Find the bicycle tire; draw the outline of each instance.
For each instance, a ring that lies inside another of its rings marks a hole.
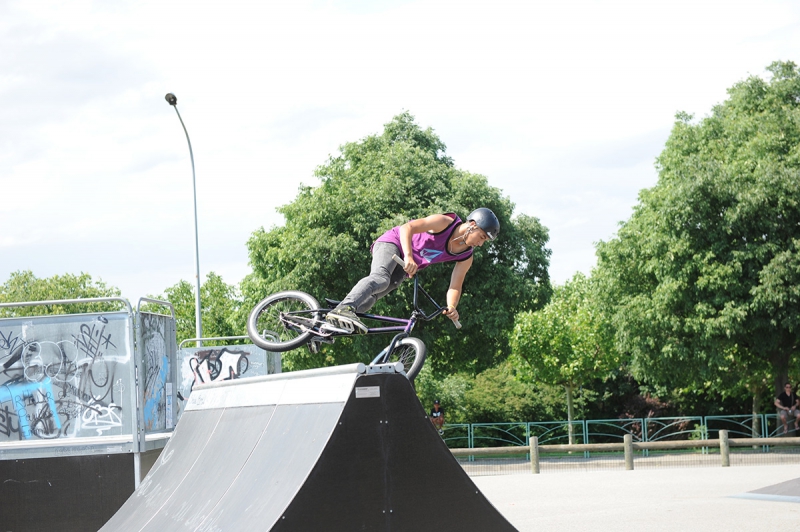
[[[413,337],[407,337],[399,340],[392,351],[387,358],[387,363],[394,363],[399,361],[403,364],[408,380],[413,381],[423,367],[426,357],[426,346],[420,339]]]
[[[287,311],[313,311],[320,308],[319,304],[313,296],[301,291],[283,291],[269,296],[258,303],[250,313],[247,324],[247,334],[256,346],[271,352],[285,352],[299,347],[308,342],[313,335],[309,332],[299,333],[284,326],[279,317],[280,313]],[[311,316],[317,320],[319,314],[314,312],[310,312]]]

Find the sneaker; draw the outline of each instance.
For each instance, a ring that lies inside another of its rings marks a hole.
[[[337,327],[343,328],[355,333],[365,334],[368,330],[368,329],[360,320],[357,316],[353,307],[345,305],[340,305],[327,313],[326,317],[326,321]]]

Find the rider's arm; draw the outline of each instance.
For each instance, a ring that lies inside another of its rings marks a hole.
[[[405,262],[404,270],[411,278],[416,272],[418,267],[413,258],[412,249],[412,235],[430,231],[436,233],[444,230],[453,222],[453,218],[442,214],[436,214],[427,217],[410,221],[400,226],[399,231],[400,240]]]
[[[473,257],[471,256],[463,261],[457,262],[451,275],[450,285],[446,296],[447,308],[443,313],[453,321],[458,321],[459,315],[456,309],[461,296],[463,283],[467,272],[470,268],[473,262]]]

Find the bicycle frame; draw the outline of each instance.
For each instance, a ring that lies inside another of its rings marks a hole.
[[[414,280],[413,305],[414,309],[410,318],[399,318],[363,313],[357,313],[358,317],[385,323],[391,325],[376,327],[368,327],[366,334],[377,334],[396,333],[389,345],[374,359],[372,363],[381,363],[392,351],[399,340],[408,336],[419,320],[429,321],[439,316],[446,309],[439,305],[427,291],[419,283],[417,275]],[[348,336],[352,334],[348,331],[344,331],[327,327],[328,333],[324,332],[321,327],[314,325],[313,327],[292,320],[292,316],[309,313],[307,311],[286,312],[283,319],[291,325],[303,331],[313,332],[314,337],[311,341],[326,342],[332,342],[333,338],[340,336]],[[437,309],[429,314],[424,312],[419,305],[419,297],[420,293]],[[333,308],[325,308],[312,311],[323,320],[325,315]],[[326,327],[324,321],[322,327]]]
[[[372,363],[373,364],[383,363],[392,351],[399,340],[408,336],[419,318],[429,321],[440,315],[444,310],[427,292],[424,288],[419,285],[418,276],[414,276],[414,280],[413,309],[411,317],[407,320],[381,316],[363,315],[363,317],[382,321],[399,322],[405,322],[406,326],[402,331],[395,335],[389,345],[376,356]],[[437,308],[432,314],[427,314],[419,307],[418,298],[420,292]],[[381,327],[373,329],[369,328],[367,334],[373,331],[376,333],[383,332],[393,332],[401,327]]]

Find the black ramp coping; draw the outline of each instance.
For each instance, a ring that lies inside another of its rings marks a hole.
[[[337,426],[309,477],[274,527],[273,532],[296,531],[511,531],[516,530],[480,492],[452,455],[430,422],[407,379],[401,375],[365,375],[358,379]],[[240,530],[267,530],[248,520]],[[220,530],[236,530],[231,526]]]

